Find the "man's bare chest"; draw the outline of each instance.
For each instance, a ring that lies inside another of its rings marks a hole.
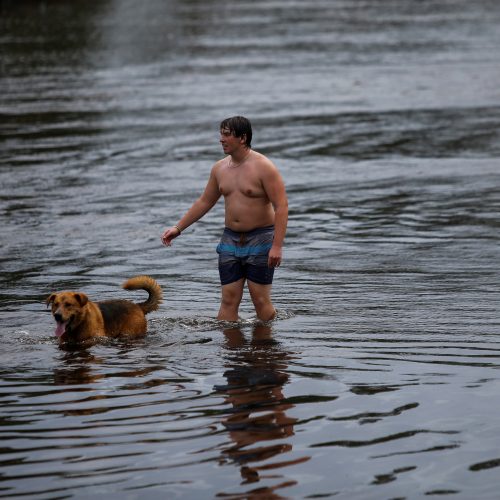
[[[219,190],[224,197],[235,195],[236,196],[243,196],[255,198],[265,197],[266,195],[260,178],[256,173],[249,169],[245,171],[244,169],[238,170],[238,168],[232,169],[228,169],[220,175],[219,182]]]

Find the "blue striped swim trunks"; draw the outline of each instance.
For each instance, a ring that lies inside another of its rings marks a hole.
[[[247,279],[258,284],[271,284],[273,279],[274,272],[274,268],[268,267],[268,255],[273,243],[274,233],[274,226],[261,227],[248,232],[236,232],[226,227],[217,248],[217,252],[219,255],[219,274],[222,285],[230,284],[243,278]]]

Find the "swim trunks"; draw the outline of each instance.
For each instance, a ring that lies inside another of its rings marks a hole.
[[[258,284],[271,284],[273,279],[274,272],[274,268],[268,266],[268,255],[273,243],[274,233],[274,226],[261,227],[248,232],[236,232],[226,227],[217,248],[217,252],[219,255],[219,272],[222,285],[230,284],[243,278],[247,279]]]

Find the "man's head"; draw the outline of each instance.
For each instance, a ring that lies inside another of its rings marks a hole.
[[[246,146],[249,148],[251,147],[252,133],[252,129],[250,121],[246,118],[242,116],[235,116],[223,120],[220,125],[220,131],[227,130],[234,136],[238,138],[244,138]]]

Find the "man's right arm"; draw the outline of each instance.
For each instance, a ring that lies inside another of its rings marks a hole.
[[[212,169],[208,182],[202,195],[197,199],[186,213],[177,224],[165,230],[161,238],[164,245],[169,246],[171,245],[173,239],[177,237],[186,229],[195,222],[201,218],[213,207],[220,197],[221,195],[215,173],[216,167],[215,165]]]

